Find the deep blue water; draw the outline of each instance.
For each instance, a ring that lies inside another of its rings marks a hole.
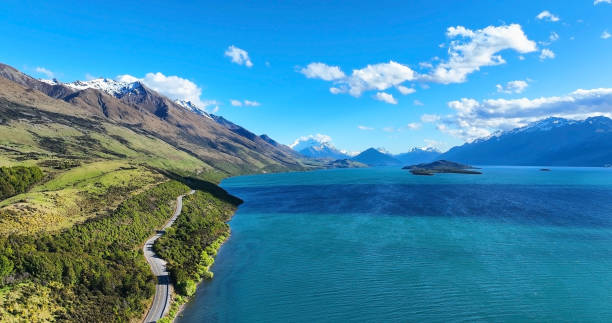
[[[233,235],[221,248],[213,267],[214,279],[201,284],[193,301],[187,305],[180,322],[295,322],[502,321],[612,321],[612,169],[580,168],[555,168],[549,173],[525,167],[485,167],[482,175],[440,174],[426,177],[414,176],[402,170],[390,168],[350,169],[237,177],[225,180],[221,186],[245,201],[230,223]]]

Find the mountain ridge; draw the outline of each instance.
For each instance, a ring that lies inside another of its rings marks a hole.
[[[452,160],[468,164],[485,165],[547,166],[604,166],[612,163],[612,120],[604,116],[596,116],[581,120],[575,120],[552,117],[534,122],[526,126],[495,134],[489,137],[480,139],[455,147],[438,157],[442,159]]]

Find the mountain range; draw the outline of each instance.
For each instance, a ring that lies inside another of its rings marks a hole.
[[[212,116],[190,102],[172,100],[152,90],[140,82],[120,82],[108,79],[99,79],[66,83],[37,80],[7,65],[0,64],[0,78],[2,82],[0,97],[23,106],[35,107],[39,110],[53,111],[65,116],[77,115],[90,119],[92,123],[103,121],[122,127],[143,135],[156,138],[198,159],[203,162],[202,172],[217,173],[220,177],[245,173],[312,169],[312,163],[285,146],[277,143],[268,137],[260,137],[220,117]]]
[[[452,148],[438,158],[474,165],[520,165],[565,166],[603,166],[612,164],[612,119],[602,116],[598,116],[580,120],[571,120],[553,117],[538,121],[523,127],[504,132],[497,133],[487,138],[480,139]]]

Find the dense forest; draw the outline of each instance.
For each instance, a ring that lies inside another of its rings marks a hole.
[[[220,198],[207,192],[198,191],[194,194],[185,197],[182,212],[172,227],[167,230],[167,234],[161,237],[154,246],[155,251],[168,262],[167,267],[175,284],[178,293],[185,296],[191,296],[195,291],[197,283],[204,278],[211,278],[212,274],[208,269],[213,262],[218,246],[229,236],[229,227],[227,223],[240,201],[236,199],[226,199]]]
[[[32,185],[38,182],[43,178],[43,174],[39,167],[33,166],[29,167],[23,166],[16,166],[12,167],[0,167],[0,200],[2,200],[15,195],[26,192]]]
[[[158,185],[126,200],[109,216],[93,219],[63,231],[38,235],[13,235],[0,237],[0,302],[0,321],[11,321],[16,318],[30,322],[50,320],[92,322],[127,321],[140,318],[146,310],[146,300],[151,298],[154,292],[154,278],[139,247],[152,233],[166,221],[172,212],[175,198],[188,191],[188,187],[176,181],[170,181]],[[187,209],[193,209],[190,203]]]

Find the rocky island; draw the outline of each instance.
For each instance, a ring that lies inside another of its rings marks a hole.
[[[479,171],[476,171],[477,168],[471,166],[445,160],[440,160],[430,163],[426,163],[408,166],[403,167],[402,169],[406,169],[410,171],[413,175],[424,175],[429,176],[433,175],[437,173],[447,173],[470,174],[483,174]]]

